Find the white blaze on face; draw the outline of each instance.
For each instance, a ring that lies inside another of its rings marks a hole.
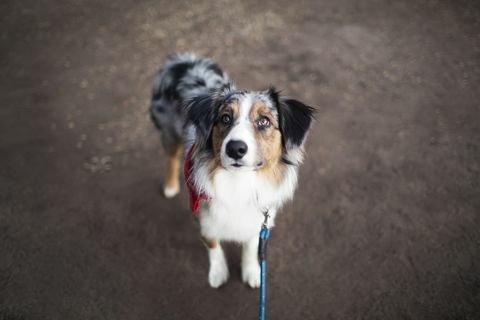
[[[239,115],[237,119],[234,119],[234,122],[230,131],[223,141],[221,148],[221,162],[224,167],[230,169],[253,169],[256,165],[256,156],[257,150],[256,143],[253,132],[253,125],[250,120],[249,115],[253,103],[251,95],[245,95],[240,97],[239,104]],[[240,160],[235,160],[229,157],[226,152],[226,146],[229,141],[243,141],[247,146],[247,152]],[[242,164],[241,168],[232,167],[233,163]]]

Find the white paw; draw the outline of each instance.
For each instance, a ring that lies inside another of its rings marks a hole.
[[[164,189],[164,194],[166,198],[172,198],[178,194],[180,190],[179,186],[172,187],[166,186]]]
[[[256,288],[260,287],[261,276],[260,272],[261,272],[258,262],[254,261],[246,264],[242,267],[242,278],[243,282],[247,284],[252,288]]]
[[[213,263],[210,267],[208,279],[210,286],[214,288],[218,288],[219,287],[227,281],[229,277],[229,272],[228,267],[226,263],[226,261],[217,261],[217,263]]]

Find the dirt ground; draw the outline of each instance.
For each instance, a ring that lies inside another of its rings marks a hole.
[[[207,256],[189,211],[185,187],[177,198],[167,201],[160,194],[164,161],[159,135],[148,118],[147,108],[154,73],[170,52],[192,51],[216,59],[242,89],[263,89],[272,83],[286,94],[317,107],[317,120],[306,147],[308,155],[300,175],[300,185],[295,198],[278,217],[268,251],[268,319],[480,319],[480,3],[473,1],[235,1],[184,2],[166,1],[5,1],[0,2],[0,175],[0,319],[256,319],[258,291],[245,288],[240,279],[238,246],[227,246],[232,279],[218,291],[207,284]]]

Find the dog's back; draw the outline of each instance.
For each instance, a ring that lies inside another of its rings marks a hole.
[[[200,57],[189,53],[171,55],[164,66],[160,69],[155,78],[150,108],[151,117],[157,127],[163,131],[173,130],[173,133],[181,138],[183,122],[182,105],[191,98],[205,93],[209,90],[218,88],[227,83],[228,83],[228,77],[226,73],[221,70],[219,66],[209,59]]]
[[[164,192],[167,197],[171,197],[177,194],[179,190],[178,175],[181,152],[183,148],[184,134],[184,123],[185,119],[183,111],[183,105],[194,97],[207,92],[221,87],[229,82],[228,75],[216,64],[212,60],[204,58],[188,53],[171,55],[164,66],[160,69],[155,78],[150,107],[150,115],[156,127],[162,131],[162,140],[164,148],[168,156],[168,165],[166,179],[164,183]]]

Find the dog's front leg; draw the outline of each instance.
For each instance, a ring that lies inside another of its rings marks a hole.
[[[258,247],[259,239],[257,235],[254,238],[243,244],[242,253],[242,278],[243,282],[247,284],[253,288],[258,288],[260,285],[260,266],[258,260]]]
[[[227,262],[222,248],[218,240],[214,240],[204,239],[204,243],[205,243],[208,249],[209,261],[209,271],[208,280],[211,287],[215,288],[219,287],[227,281],[229,276],[229,272]]]
[[[181,163],[180,165],[181,160],[181,156],[183,148],[181,141],[177,141],[174,146],[169,151],[168,155],[167,172],[165,181],[164,186],[164,194],[166,198],[171,198],[178,194],[180,190],[180,185],[179,178]]]

